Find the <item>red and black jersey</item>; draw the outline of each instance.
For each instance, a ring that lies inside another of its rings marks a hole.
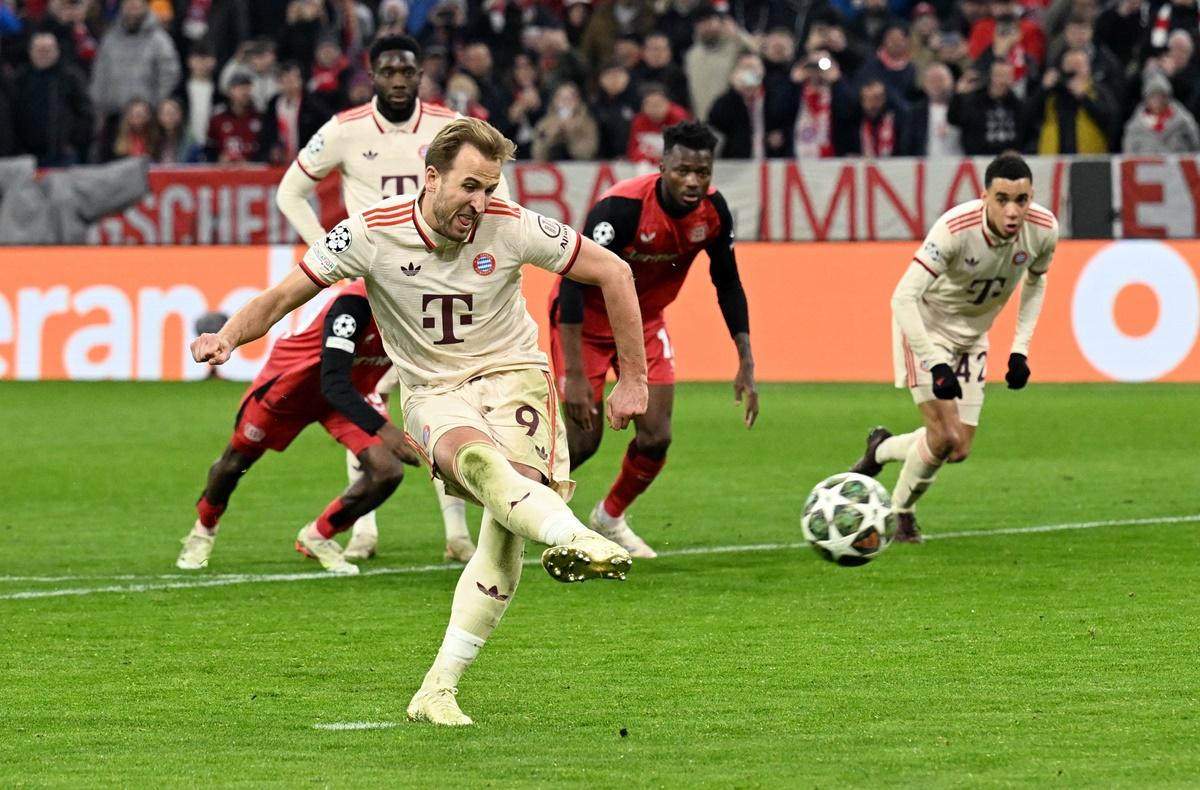
[[[732,216],[724,197],[713,187],[695,208],[676,213],[664,205],[660,174],[649,174],[617,183],[605,193],[588,214],[584,234],[619,255],[631,267],[644,323],[662,319],[664,309],[674,301],[696,256],[704,250],[710,259],[710,275],[718,293],[718,301],[731,335],[748,331],[748,311],[733,252],[734,237]],[[587,334],[612,334],[601,289],[564,280],[558,285],[553,321],[564,323],[582,323]]]
[[[364,281],[358,280],[344,287],[332,301],[300,331],[283,335],[275,343],[264,366],[250,387],[248,396],[263,400],[271,410],[286,415],[309,416],[332,407],[372,435],[384,424],[384,419],[365,400],[391,365],[369,307]]]

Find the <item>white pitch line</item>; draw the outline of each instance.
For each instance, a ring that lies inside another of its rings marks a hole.
[[[393,728],[399,725],[394,722],[335,722],[331,723],[314,723],[311,728],[318,730],[335,731],[376,730]]]
[[[236,584],[311,581],[356,578],[319,572],[283,574],[234,574],[177,581],[150,581],[138,584],[23,591],[0,594],[0,600],[21,600],[106,593],[138,593],[162,590],[189,589],[225,586]],[[925,536],[927,540],[969,538],[1029,534],[1112,527],[1172,524],[1200,522],[1200,513],[1191,515],[1082,522],[931,534]],[[687,548],[659,552],[660,558],[770,551],[805,547],[803,542],[751,544]],[[462,569],[458,564],[436,564],[387,568],[377,568],[361,572],[358,577],[426,573]],[[527,558],[525,565],[539,564],[538,558]]]

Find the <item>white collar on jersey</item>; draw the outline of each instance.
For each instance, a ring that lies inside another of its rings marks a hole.
[[[452,241],[436,231],[427,223],[422,215],[421,204],[425,191],[421,189],[414,203],[413,221],[418,234],[429,251],[435,250],[445,242]]]

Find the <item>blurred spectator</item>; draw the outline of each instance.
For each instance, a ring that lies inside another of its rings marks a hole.
[[[204,161],[203,147],[192,134],[186,122],[182,105],[177,98],[172,97],[163,101],[159,106],[157,112],[157,121],[161,134],[151,153],[153,161],[160,164],[190,164]]]
[[[913,8],[911,25],[909,31],[909,47],[912,61],[916,69],[918,83],[921,81],[925,68],[937,60],[937,45],[940,37],[939,20],[936,10],[929,2],[919,2]]]
[[[14,126],[14,113],[9,96],[2,81],[0,81],[0,158],[17,155],[18,150]]]
[[[134,99],[126,108],[119,121],[114,141],[106,160],[125,157],[149,157],[157,148],[160,142],[161,133],[151,105],[143,99]]]
[[[264,39],[252,39],[242,43],[235,58],[229,61],[222,70],[218,84],[222,92],[226,92],[232,78],[236,74],[242,74],[249,77],[252,83],[252,99],[256,109],[261,113],[279,89],[274,42]]]
[[[564,0],[564,26],[570,45],[574,48],[579,48],[592,14],[592,0]]]
[[[314,55],[324,23],[324,8],[322,0],[293,0],[288,5],[286,11],[286,23],[279,36],[277,53],[280,60],[293,60],[306,64],[310,63]]]
[[[960,157],[964,154],[961,142],[961,131],[949,121],[949,111],[954,92],[954,79],[949,67],[936,61],[925,69],[923,83],[923,97],[914,104],[910,116],[910,140],[905,147],[910,155],[933,158]]]
[[[601,160],[621,159],[627,154],[631,122],[638,109],[637,93],[633,88],[628,71],[618,63],[611,61],[601,69],[599,76],[599,92],[592,106],[592,114],[598,123],[599,141],[597,156]]]
[[[1120,117],[1117,101],[1108,90],[1094,81],[1091,76],[1090,61],[1086,52],[1081,50],[1073,50],[1064,54],[1059,69],[1048,69],[1038,92],[1030,98],[1031,126],[1041,125],[1037,148],[1038,154],[1104,154],[1110,151],[1113,132]]]
[[[280,65],[280,91],[270,102],[264,116],[259,151],[259,155],[272,164],[288,164],[295,159],[300,149],[319,129],[332,113],[330,109],[312,95],[305,92],[303,75],[300,65],[292,60]]]
[[[954,30],[966,38],[970,36],[971,32],[977,23],[988,17],[988,5],[987,0],[962,0],[954,4],[948,18],[945,18],[944,28],[948,30]]]
[[[494,64],[491,51],[486,43],[474,42],[462,48],[458,54],[458,62],[462,71],[473,79],[477,87],[478,101],[487,111],[489,117],[499,117],[504,111],[502,89],[493,75]]]
[[[98,50],[98,41],[87,20],[88,0],[51,0],[47,5],[47,11],[40,24],[40,29],[51,33],[57,38],[63,62],[76,65],[85,70],[90,69]]]
[[[535,126],[545,111],[543,98],[537,82],[538,76],[532,54],[523,52],[516,55],[506,80],[506,93],[503,103],[504,110],[492,123],[517,145],[517,159],[531,158]]]
[[[346,93],[347,102],[349,106],[360,106],[369,102],[373,99],[374,93],[373,83],[369,73],[362,71],[354,71],[347,84]]]
[[[589,76],[582,60],[570,47],[565,31],[560,28],[544,28],[536,30],[536,34],[532,35],[539,56],[538,65],[541,87],[544,93],[551,93],[560,83],[569,82],[579,85],[586,84]]]
[[[1013,92],[1019,99],[1025,99],[1034,89],[1041,75],[1038,63],[1023,45],[1017,28],[1001,24],[997,27],[990,46],[975,62],[974,67],[981,72],[987,73],[992,62],[1000,60],[1010,63],[1013,68]]]
[[[444,83],[448,75],[449,65],[446,51],[444,47],[435,45],[423,50],[422,63],[421,67],[424,73],[429,76],[440,85]]]
[[[887,25],[881,33],[880,46],[856,76],[860,80],[877,79],[884,83],[893,100],[906,104],[920,97],[916,76],[916,69],[911,59],[910,42],[907,31],[902,23],[892,22]]]
[[[379,4],[378,13],[379,28],[375,38],[380,38],[392,35],[405,35],[409,13],[409,8],[407,0],[384,0]]]
[[[339,111],[348,106],[348,84],[352,74],[348,58],[343,53],[341,47],[334,37],[326,35],[319,40],[308,86],[308,90],[315,95],[325,104],[335,111]]]
[[[764,75],[764,85],[768,91],[775,89],[786,89],[791,83],[791,70],[796,58],[796,40],[792,32],[786,28],[776,28],[769,31],[762,40],[761,53],[765,70]]]
[[[890,96],[884,81],[876,77],[868,77],[860,83],[857,106],[839,106],[844,100],[845,93],[834,93],[835,114],[846,120],[838,126],[834,139],[835,149],[841,156],[861,156],[874,159],[908,155],[904,147],[911,138],[906,111]]]
[[[1176,30],[1169,33],[1167,49],[1157,58],[1158,66],[1170,81],[1173,89],[1173,95],[1185,98],[1192,96],[1200,80],[1200,66],[1195,59],[1195,45],[1191,34],[1182,30]]]
[[[1092,24],[1085,17],[1073,17],[1066,22],[1062,37],[1052,42],[1048,57],[1048,62],[1057,64],[1066,50],[1083,50],[1089,55],[1092,77],[1099,84],[1103,85],[1115,96],[1119,97],[1124,86],[1124,67],[1108,49],[1095,43]]]
[[[92,72],[90,90],[96,113],[102,121],[120,113],[134,98],[142,98],[156,105],[172,93],[179,82],[181,74],[179,59],[172,40],[149,12],[146,0],[121,0],[119,15],[102,39]]]
[[[663,132],[665,128],[690,117],[686,109],[671,102],[662,86],[652,84],[643,87],[643,93],[640,111],[634,115],[630,125],[630,133],[627,149],[627,158],[633,162],[661,163],[663,151]]]
[[[655,28],[655,16],[649,0],[612,0],[593,11],[579,46],[579,52],[590,69],[595,70],[613,54],[617,41],[622,35],[635,34],[642,39]]]
[[[456,52],[465,40],[467,18],[465,2],[454,0],[439,0],[428,13],[426,24],[418,36],[419,41],[423,47],[439,45],[451,53]],[[413,28],[413,18],[411,12],[409,26],[411,33]],[[413,3],[411,8],[416,9],[420,3]]]
[[[692,46],[694,40],[695,18],[705,4],[707,0],[668,0],[665,10],[660,13],[656,26],[657,30],[666,34],[671,44],[671,49],[677,60]]]
[[[672,102],[685,107],[689,106],[690,100],[687,78],[682,69],[674,61],[669,38],[661,32],[655,32],[646,37],[642,51],[641,63],[629,71],[630,75],[635,84],[659,83],[663,86]]]
[[[490,118],[490,112],[480,101],[480,90],[477,82],[466,73],[459,72],[452,75],[447,82],[444,97],[444,105],[464,116],[486,120]]]
[[[612,50],[612,56],[632,72],[642,63],[642,38],[633,33],[626,33],[619,36]]]
[[[976,22],[971,29],[969,41],[969,51],[972,58],[977,59],[992,47],[993,42],[997,37],[1014,42],[1006,49],[1015,49],[1019,56],[1027,53],[1039,67],[1045,62],[1046,38],[1040,26],[1034,21],[1022,18],[1022,8],[1018,0],[990,0],[990,15]]]
[[[866,60],[879,45],[886,30],[899,21],[890,8],[887,0],[862,0],[859,13],[851,18],[846,27],[846,31],[854,48],[858,50],[861,59]]]
[[[961,128],[961,139],[964,153],[970,156],[996,155],[1008,149],[1024,150],[1028,137],[1025,113],[1021,100],[1012,92],[1013,66],[1006,61],[994,61],[989,67],[987,84],[981,87],[978,72],[969,69],[959,78],[948,116],[948,122]]]
[[[352,59],[357,59],[369,46],[375,35],[375,18],[370,8],[357,0],[327,0],[326,6],[330,11],[330,30],[342,44],[348,56]]]
[[[1131,65],[1136,68],[1135,55],[1139,43],[1144,37],[1147,23],[1141,12],[1142,0],[1117,0],[1098,15],[1094,27],[1094,37],[1097,44],[1106,48],[1115,56],[1119,63]]]
[[[75,65],[61,61],[58,40],[51,31],[32,34],[28,48],[29,64],[16,73],[12,106],[17,141],[22,152],[36,156],[39,167],[69,166],[85,160],[91,143],[94,121],[84,75]]]
[[[252,80],[246,74],[238,73],[232,77],[227,93],[228,101],[226,105],[221,106],[211,119],[207,135],[206,152],[209,161],[225,163],[247,162],[258,158],[259,140],[262,129],[262,117],[253,106],[252,91]]]
[[[809,53],[822,50],[827,52],[837,63],[842,74],[850,76],[855,74],[865,61],[863,55],[850,46],[846,32],[837,16],[823,15],[814,19],[805,41],[805,51]]]
[[[1144,79],[1143,100],[1137,107],[1124,129],[1123,152],[1127,154],[1180,154],[1200,151],[1200,130],[1194,117],[1184,106],[1174,99],[1170,82],[1160,73],[1152,72]]]
[[[937,60],[948,65],[957,80],[972,68],[973,62],[970,56],[966,40],[962,35],[955,31],[943,31],[937,38]]]
[[[473,3],[467,24],[467,40],[487,47],[491,57],[501,69],[507,68],[520,48],[520,34],[525,22],[525,10],[520,3],[507,0],[484,0],[479,3]],[[539,9],[534,7],[530,16],[537,14]]]
[[[590,160],[595,158],[598,148],[599,137],[597,123],[582,100],[578,87],[570,83],[565,83],[556,88],[549,109],[537,125],[532,147],[533,159],[543,162],[570,160]]]
[[[744,53],[738,60],[730,79],[730,88],[713,103],[707,119],[708,123],[718,134],[721,142],[717,154],[720,158],[733,159],[763,159],[766,155],[765,143],[766,131],[764,116],[765,92],[763,86],[764,66],[760,57],[753,53]]]
[[[749,48],[727,12],[719,12],[713,7],[705,7],[694,14],[695,26],[695,41],[684,57],[685,69],[691,95],[691,107],[697,118],[706,118],[714,101],[726,88],[731,73],[740,54]]]
[[[815,50],[793,69],[792,78],[797,87],[797,108],[792,131],[792,154],[799,159],[815,159],[835,156],[834,137],[837,120],[834,115],[833,91],[849,91],[836,60],[825,50]],[[844,105],[845,101],[839,100],[839,106]]]
[[[214,78],[216,61],[211,49],[205,42],[198,42],[192,46],[187,58],[188,77],[175,95],[180,100],[186,115],[186,124],[193,139],[199,142],[206,139],[209,125],[215,105],[221,100]]]

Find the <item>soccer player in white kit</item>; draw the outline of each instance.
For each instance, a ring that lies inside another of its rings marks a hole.
[[[319,181],[335,170],[341,173],[344,204],[351,216],[386,198],[402,194],[415,194],[424,181],[425,153],[436,133],[460,115],[451,110],[423,103],[416,95],[422,74],[420,45],[407,35],[383,36],[372,44],[369,54],[375,95],[370,103],[351,108],[330,119],[308,142],[287,171],[277,190],[277,205],[309,247],[321,240],[327,233],[307,199]],[[475,550],[466,523],[465,502],[446,494],[440,481],[434,480],[446,530],[446,558],[466,562]],[[343,555],[346,560],[365,560],[375,554],[379,534],[374,510],[357,521]],[[347,470],[352,485],[363,474],[357,458],[347,452]],[[379,382],[376,392],[386,395],[395,389],[398,381],[393,370]],[[497,197],[508,197],[502,181]]]
[[[904,462],[893,495],[898,541],[921,543],[922,539],[913,511],[916,501],[931,486],[942,464],[963,462],[969,454],[983,405],[988,352],[988,329],[1022,280],[1017,326],[1005,378],[1009,389],[1020,390],[1029,380],[1028,350],[1045,295],[1045,278],[1058,240],[1058,223],[1052,212],[1033,202],[1032,174],[1026,162],[1017,154],[1005,153],[992,160],[985,172],[985,191],[981,198],[955,206],[935,222],[892,295],[895,386],[909,389],[923,419],[922,429],[894,436],[883,426],[870,431],[865,454],[850,470],[875,477],[887,462]]]
[[[400,376],[405,432],[410,443],[448,486],[486,507],[477,550],[458,580],[445,639],[431,669],[408,707],[408,718],[443,725],[471,725],[456,703],[457,683],[503,615],[519,582],[525,538],[548,544],[541,563],[553,577],[566,583],[596,578],[623,579],[632,562],[627,551],[584,526],[565,504],[572,491],[566,438],[547,358],[537,347],[537,327],[520,292],[522,261],[602,288],[615,337],[621,375],[608,400],[609,423],[619,430],[647,408],[648,392],[640,310],[630,268],[612,253],[560,223],[492,196],[499,182],[502,162],[511,158],[516,146],[484,121],[459,118],[440,132],[428,149],[425,187],[419,195],[391,198],[341,223],[309,250],[299,267],[239,310],[217,334],[203,334],[191,344],[196,361],[221,364],[237,346],[264,335],[273,323],[342,277],[363,277],[384,345]]]

